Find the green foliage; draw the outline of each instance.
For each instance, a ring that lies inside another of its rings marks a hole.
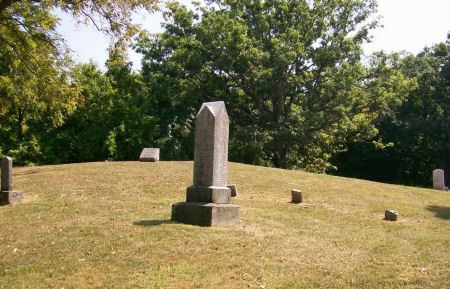
[[[43,162],[45,157],[42,151],[39,143],[36,138],[32,137],[30,140],[20,143],[19,148],[10,150],[7,155],[14,159],[14,165],[23,166],[29,166],[38,164]]]
[[[103,160],[111,157],[117,160],[133,160],[137,158],[143,147],[147,147],[153,144],[153,140],[158,128],[156,118],[148,115],[145,96],[143,92],[144,87],[140,80],[140,75],[130,71],[131,64],[127,62],[124,54],[118,49],[111,49],[109,59],[107,63],[108,69],[104,75],[92,64],[87,64],[76,67],[74,77],[74,86],[80,90],[81,98],[77,107],[61,127],[53,130],[46,139],[46,145],[53,151],[47,155],[54,157],[50,162],[77,162]]]
[[[77,106],[72,114],[67,117],[63,125],[53,130],[45,136],[43,141],[50,151],[48,153],[48,161],[53,163],[64,162],[77,162],[99,160],[108,158],[107,150],[103,142],[107,138],[110,121],[110,116],[113,104],[114,90],[108,77],[104,76],[93,64],[84,64],[74,68],[74,81],[73,86],[77,88],[80,92],[80,96]]]
[[[70,61],[67,56],[67,51],[59,45],[61,40],[55,31],[57,19],[51,15],[45,2],[40,5],[14,1],[4,1],[0,6],[0,119],[1,135],[0,142],[5,154],[14,155],[29,148],[37,148],[30,151],[39,151],[39,135],[44,134],[53,127],[62,124],[64,115],[71,112],[75,104],[77,91],[68,86]],[[23,163],[36,162],[36,158],[32,157],[28,159],[23,159]],[[9,6],[4,6],[9,2],[11,2]],[[25,156],[26,154],[19,153],[19,155]]]
[[[111,124],[113,128],[110,132],[108,139],[111,146],[109,149],[112,153],[111,157],[120,160],[131,160],[136,159],[143,147],[150,147],[154,142],[154,137],[158,130],[157,119],[152,116],[154,111],[151,110],[148,100],[149,96],[146,91],[146,87],[142,80],[141,74],[131,72],[131,68],[132,64],[126,59],[126,51],[124,46],[120,45],[110,49],[110,56],[106,64],[108,69],[106,75],[111,81],[112,85],[115,90],[115,95],[113,99],[113,109],[111,113]]]
[[[0,2],[0,142],[4,154],[17,155],[17,163],[42,162],[53,162],[95,159],[102,156],[102,148],[82,137],[84,133],[96,140],[101,139],[104,133],[101,126],[96,127],[99,131],[95,132],[94,128],[81,132],[80,139],[87,141],[72,151],[61,144],[68,144],[64,140],[67,136],[55,135],[54,130],[62,125],[71,126],[65,123],[70,114],[80,106],[82,111],[89,103],[84,103],[86,95],[93,96],[97,91],[89,91],[79,98],[79,86],[71,84],[72,78],[71,72],[73,64],[70,59],[70,52],[60,35],[55,31],[59,19],[52,15],[53,10],[59,8],[70,14],[81,23],[91,23],[121,44],[137,32],[137,27],[131,23],[131,13],[139,9],[155,10],[157,1],[139,0],[86,0],[76,1],[54,0],[33,1],[4,0]],[[70,127],[84,127],[87,120],[75,117],[70,120],[81,122]],[[34,157],[20,152],[28,150],[37,152]],[[87,108],[93,113],[100,104],[94,101],[94,107]],[[100,84],[97,90],[108,89]],[[54,148],[63,149],[55,152]],[[75,132],[70,133],[66,135],[75,135]],[[78,112],[78,117],[84,113]],[[56,137],[51,140],[50,135]]]
[[[391,104],[400,102],[401,92],[383,89],[383,78],[392,77],[389,81],[396,81],[394,75],[387,75],[381,67],[368,68],[362,64],[360,45],[368,39],[368,31],[377,25],[368,21],[376,6],[374,1],[315,1],[208,1],[212,4],[201,10],[201,16],[177,4],[170,4],[166,16],[169,20],[165,25],[165,32],[157,36],[140,35],[137,50],[144,54],[143,73],[146,79],[158,78],[163,85],[159,96],[197,107],[201,101],[222,99],[226,101],[232,121],[230,159],[257,164],[269,164],[284,168],[305,168],[311,171],[322,171],[329,165],[328,161],[332,154],[342,150],[348,135],[359,133],[360,138],[369,138],[377,134],[372,122]]]
[[[366,59],[362,58],[361,45],[369,39],[369,31],[378,25],[373,16],[376,10],[375,0],[335,0],[331,1],[279,0],[211,0],[191,11],[176,2],[169,2],[165,13],[164,33],[154,35],[141,32],[134,43],[135,51],[144,54],[142,72],[133,72],[126,54],[127,42],[138,30],[130,21],[131,12],[141,8],[154,11],[156,1],[133,0],[31,1],[4,0],[0,4],[0,154],[10,154],[18,165],[105,160],[135,160],[143,147],[159,147],[164,160],[188,160],[193,158],[193,128],[195,115],[203,101],[225,100],[231,121],[229,155],[231,161],[336,174],[417,185],[429,185],[432,168],[449,168],[449,44],[442,43],[424,51],[416,56],[376,53]],[[55,29],[58,21],[50,12],[57,7],[83,23],[89,22],[111,36],[112,42],[104,74],[92,64],[72,65],[69,51]]]
[[[358,142],[351,143],[349,152],[334,157],[339,168],[338,174],[358,177],[381,181],[414,185],[431,186],[432,182],[432,170],[436,168],[450,169],[450,137],[448,133],[450,128],[450,92],[449,88],[450,70],[450,48],[449,43],[440,43],[416,55],[407,55],[397,65],[404,75],[416,83],[402,104],[395,110],[395,114],[388,114],[377,123],[380,137],[386,142],[393,145],[384,148]]]

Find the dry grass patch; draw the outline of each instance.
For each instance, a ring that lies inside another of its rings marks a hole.
[[[232,200],[241,206],[241,222],[236,225],[214,228],[205,228],[170,222],[170,204],[184,200],[186,189],[192,182],[192,162],[141,163],[137,162],[105,162],[22,168],[16,168],[14,172],[14,186],[26,192],[25,203],[0,208],[0,288],[302,288],[448,288],[450,272],[450,196],[448,192],[384,184],[359,180],[230,163],[230,181],[238,185],[239,197]],[[302,189],[305,203],[289,204],[291,188]],[[400,213],[398,222],[383,221],[384,209],[397,209]]]

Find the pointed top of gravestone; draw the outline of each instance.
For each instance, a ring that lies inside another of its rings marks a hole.
[[[224,112],[225,110],[225,114],[228,118],[226,111],[225,103],[222,101],[216,101],[214,102],[209,102],[203,103],[197,115],[197,117],[201,114],[204,109],[208,109],[214,116],[218,116],[217,115],[223,107]]]
[[[218,186],[223,187],[227,185],[227,172],[228,150],[229,126],[229,120],[224,101],[218,101],[216,102],[209,102],[203,103],[196,117],[195,124],[195,138],[194,161],[194,186]]]
[[[5,156],[1,158],[4,159],[8,161],[11,161],[12,159],[12,158],[8,156]]]

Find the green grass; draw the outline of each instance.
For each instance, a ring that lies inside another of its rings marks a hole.
[[[170,219],[172,203],[184,201],[186,188],[192,183],[192,162],[168,162],[150,163],[128,162],[105,162],[36,167],[14,168],[14,188],[25,191],[25,201],[20,204],[0,207],[0,288],[359,288],[450,288],[450,193],[426,189],[391,185],[360,180],[230,163],[229,182],[238,184],[239,196],[232,201],[240,206],[241,222],[235,225],[211,228],[172,223]],[[305,204],[290,204],[290,188],[303,189]],[[399,210],[399,222],[383,221],[385,208]]]

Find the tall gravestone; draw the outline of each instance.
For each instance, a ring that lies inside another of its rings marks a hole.
[[[433,170],[433,188],[437,190],[445,190],[445,185],[444,170],[440,169],[437,169]]]
[[[1,183],[0,200],[0,204],[6,204],[20,202],[23,197],[23,192],[19,191],[14,191],[12,185],[12,159],[9,157],[3,157],[1,160]]]
[[[196,117],[195,124],[194,174],[193,175],[193,185],[187,188],[186,202],[177,203],[172,205],[172,220],[184,223],[205,226],[215,226],[239,221],[239,206],[231,204],[231,190],[227,186],[229,122],[228,115],[223,101],[203,103]]]
[[[1,160],[1,191],[12,191],[12,159],[9,157],[3,157]]]

